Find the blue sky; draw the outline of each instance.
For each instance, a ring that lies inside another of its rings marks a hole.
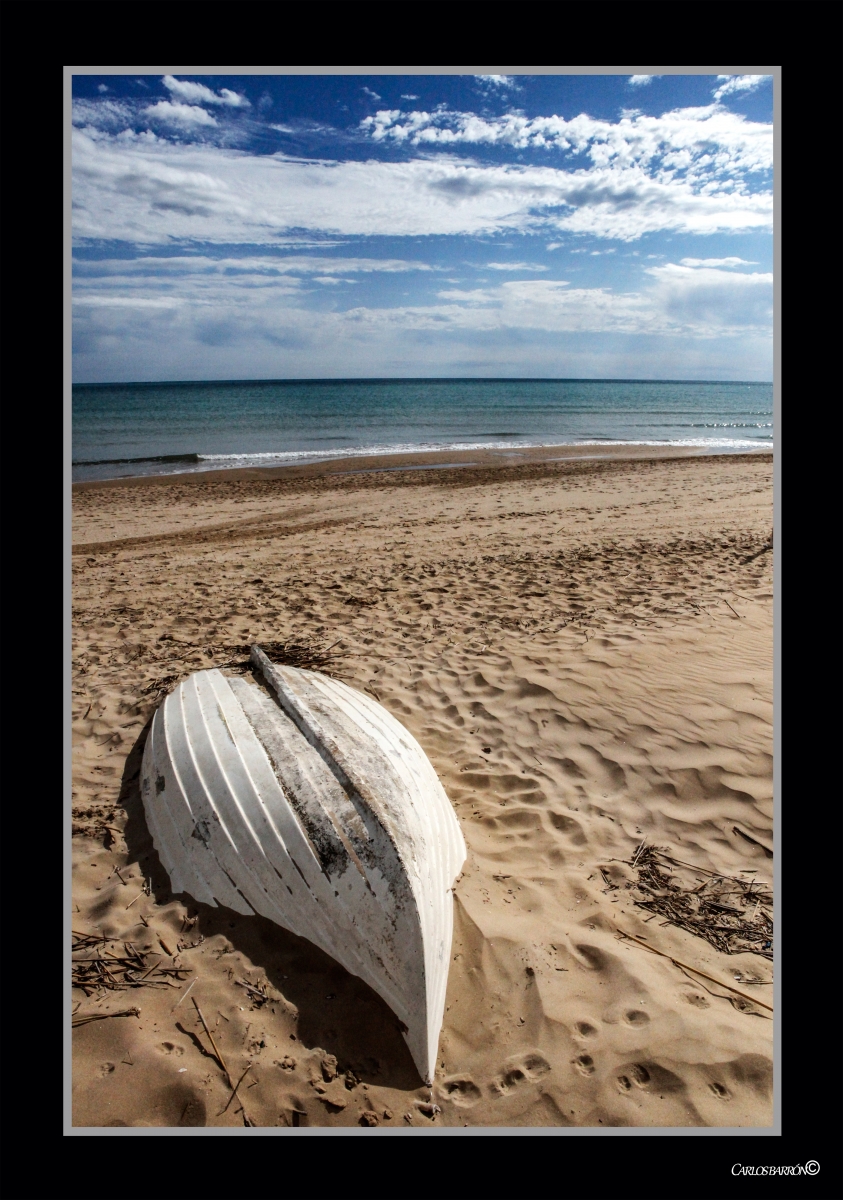
[[[74,379],[78,382],[205,379],[412,376],[612,377],[768,380],[772,378],[772,80],[766,76],[687,75],[227,76],[75,76],[73,82]]]

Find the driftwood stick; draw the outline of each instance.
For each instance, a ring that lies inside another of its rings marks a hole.
[[[757,1004],[773,1012],[773,1007],[760,1000],[751,996],[728,984],[694,967],[684,963],[670,955],[651,946],[639,939],[618,928],[618,932],[624,937],[633,941],[652,952],[666,958],[682,969],[690,970],[708,980],[733,992],[753,1004]]]
[[[229,1086],[233,1087],[231,1080],[230,1074],[224,1060],[217,1047],[212,1034],[198,1005],[195,998],[192,998],[192,1002],[198,1014],[204,1028],[210,1040],[216,1056],[228,1079]]]

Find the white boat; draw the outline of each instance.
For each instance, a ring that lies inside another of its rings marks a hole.
[[[315,944],[374,989],[397,1015],[421,1079],[432,1082],[444,1009],[453,925],[453,885],[466,857],[465,845],[456,816],[434,769],[417,741],[387,710],[363,693],[317,672],[272,664],[256,645],[251,656],[268,686],[214,669],[193,673],[166,698],[154,716],[145,749],[141,776],[143,804],[154,843],[174,889],[210,906],[223,905],[243,914],[258,913]]]

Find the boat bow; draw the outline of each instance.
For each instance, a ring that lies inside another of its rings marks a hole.
[[[194,673],[167,697],[154,716],[142,763],[142,796],[152,837],[174,889],[210,905],[223,904],[241,913],[258,913],[314,943],[373,988],[395,1012],[422,1079],[432,1081],[443,1014],[453,926],[453,885],[465,859],[465,845],[453,809],[433,768],[417,741],[386,709],[365,694],[317,672],[272,664],[256,645],[251,656],[268,686],[213,670]]]

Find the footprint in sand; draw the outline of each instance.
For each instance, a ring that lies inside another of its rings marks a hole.
[[[633,1064],[627,1068],[627,1073],[620,1074],[616,1080],[618,1087],[621,1092],[630,1092],[634,1084],[640,1088],[645,1088],[650,1080],[650,1075],[647,1069],[639,1064]]]
[[[460,1107],[471,1107],[480,1101],[482,1094],[479,1088],[469,1077],[454,1077],[444,1080],[442,1087],[443,1094],[456,1105]]]
[[[585,1038],[590,1038],[596,1036],[598,1032],[597,1028],[585,1021],[581,1021],[575,1025],[575,1029],[578,1036]]]
[[[509,1065],[490,1085],[491,1094],[498,1097],[505,1096],[516,1088],[524,1081],[535,1082],[551,1071],[551,1067],[546,1058],[538,1052],[534,1051],[521,1056],[511,1059]]]
[[[589,1055],[583,1054],[573,1060],[573,1065],[576,1070],[584,1076],[589,1076],[595,1072],[595,1066],[593,1058]]]
[[[683,999],[693,1006],[703,1009],[706,1009],[710,1007],[709,1001],[702,995],[694,993],[683,993]]]
[[[489,1089],[491,1094],[498,1097],[505,1096],[518,1086],[519,1083],[526,1078],[525,1072],[519,1067],[512,1067],[490,1084]]]
[[[654,1062],[634,1063],[625,1066],[622,1075],[617,1078],[622,1090],[628,1090],[622,1083],[623,1078],[630,1080],[639,1088],[646,1091],[663,1095],[670,1093],[674,1094],[687,1092],[686,1084],[679,1076]]]
[[[162,1043],[160,1047],[162,1053],[170,1055],[182,1056],[184,1052],[183,1048],[168,1041]]]
[[[731,1100],[731,1094],[725,1086],[718,1082],[712,1081],[708,1086],[710,1092],[716,1097],[720,1099],[727,1100]]]
[[[624,1019],[625,1023],[632,1026],[640,1026],[648,1024],[650,1020],[649,1016],[646,1012],[639,1010],[630,1010],[625,1014]]]
[[[547,1060],[539,1053],[532,1053],[524,1057],[522,1061],[523,1068],[528,1079],[533,1080],[539,1079],[550,1071],[551,1067]]]

